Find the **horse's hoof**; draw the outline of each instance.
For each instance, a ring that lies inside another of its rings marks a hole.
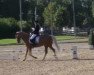
[[[25,60],[26,59],[22,60],[25,61]]]
[[[37,57],[34,58],[37,59]]]
[[[42,59],[43,62],[45,59]]]

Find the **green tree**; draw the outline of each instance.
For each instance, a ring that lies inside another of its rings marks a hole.
[[[63,2],[60,0],[57,2],[58,1],[56,0],[56,2],[54,1],[48,4],[48,7],[45,8],[43,15],[44,15],[44,19],[46,24],[51,26],[52,24],[54,27],[58,27],[67,26],[69,23],[69,11],[67,9],[70,3],[71,2]],[[63,4],[63,5],[62,6],[62,4]]]
[[[49,6],[45,8],[44,13],[43,12],[45,24],[49,25],[49,26],[53,25],[53,24],[55,20],[55,16],[54,18],[56,11],[56,2],[51,2],[47,5]]]

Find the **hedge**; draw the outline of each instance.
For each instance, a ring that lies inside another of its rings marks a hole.
[[[13,18],[0,18],[0,38],[14,38],[15,37],[15,33],[18,31],[20,31],[20,28],[19,21],[18,21]],[[27,21],[22,21],[22,23],[23,31],[28,32],[30,31],[31,25],[26,22]]]
[[[94,29],[92,29],[90,30],[89,39],[89,45],[94,45]]]

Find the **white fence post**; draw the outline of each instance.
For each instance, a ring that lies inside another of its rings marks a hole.
[[[89,49],[92,50],[94,50],[94,46],[93,45],[89,45]]]
[[[71,51],[72,49],[73,59],[78,59],[77,50],[77,46],[72,46],[72,47]]]

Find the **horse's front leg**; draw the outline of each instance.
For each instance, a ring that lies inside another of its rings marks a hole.
[[[48,47],[45,46],[45,54],[42,60],[44,60],[48,52]]]
[[[25,61],[27,56],[28,50],[28,48],[27,48],[24,60],[22,61]]]
[[[34,56],[33,56],[31,51],[33,50],[29,49],[29,55],[36,59],[38,58]]]

